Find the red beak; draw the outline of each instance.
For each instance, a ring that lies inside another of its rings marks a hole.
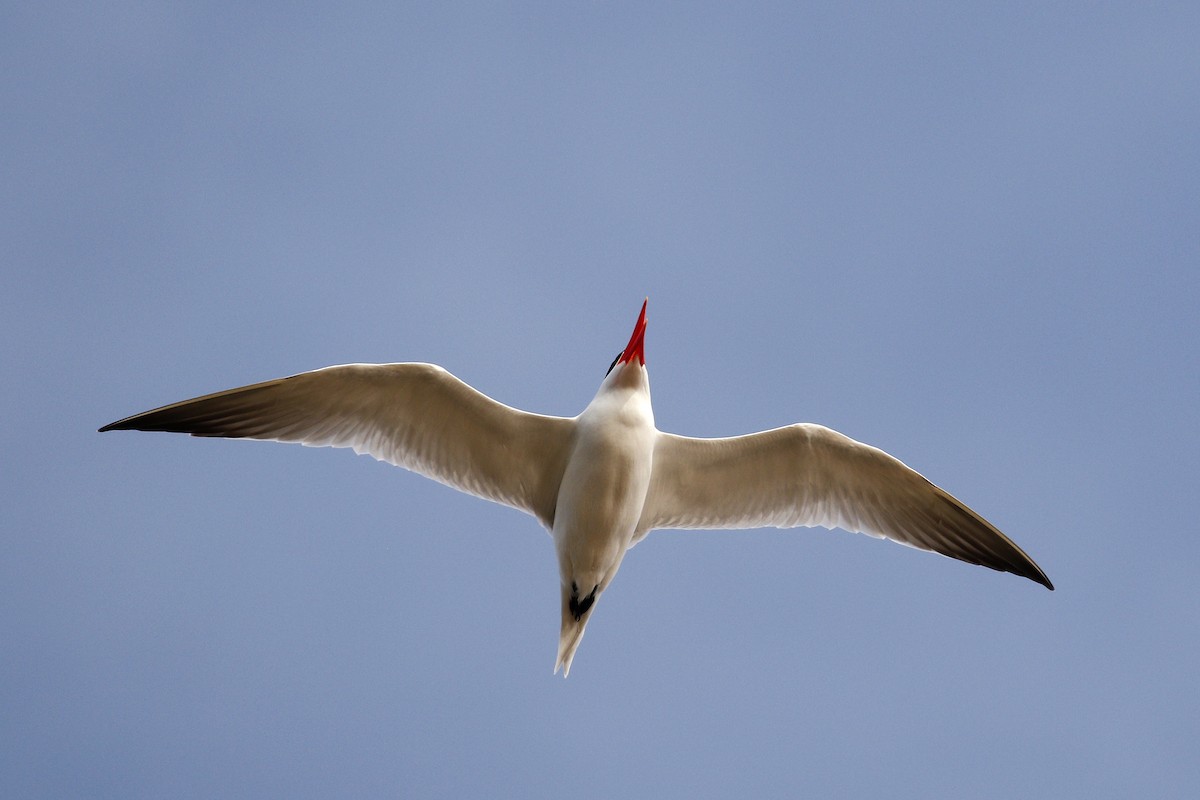
[[[646,307],[648,302],[648,298],[644,302],[630,341],[619,359],[619,363],[629,363],[636,357],[641,365],[645,366],[644,347],[644,339],[646,327]]]

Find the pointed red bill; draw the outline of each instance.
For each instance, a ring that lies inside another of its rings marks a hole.
[[[619,359],[619,363],[629,363],[636,357],[641,365],[645,366],[644,347],[644,338],[646,327],[646,316],[647,298],[644,302],[630,341]]]

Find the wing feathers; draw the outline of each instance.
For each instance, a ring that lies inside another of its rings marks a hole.
[[[818,425],[800,424],[746,436],[720,439],[698,439],[661,433],[656,446],[650,490],[638,528],[642,534],[654,528],[732,528],[817,526],[861,532],[994,569],[1013,573],[1054,588],[1043,572],[1020,548],[980,516],[892,456]]]
[[[318,446],[346,447],[416,472],[456,488],[533,514],[549,528],[552,524],[558,487],[568,454],[573,424],[569,419],[528,413],[497,403],[433,364],[406,363],[402,364],[356,364],[337,366],[212,394],[159,408],[104,426],[101,431],[119,429],[182,432],[196,436],[264,439]]]

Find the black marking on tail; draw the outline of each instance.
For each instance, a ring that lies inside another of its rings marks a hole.
[[[572,593],[568,605],[570,611],[575,620],[579,621],[584,614],[591,608],[595,600],[596,587],[585,597],[581,600],[579,599],[578,588],[574,582],[572,582]]]

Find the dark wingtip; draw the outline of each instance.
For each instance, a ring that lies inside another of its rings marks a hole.
[[[112,430],[128,430],[134,427],[128,424],[134,417],[129,417],[105,425],[99,428],[97,431],[102,433]]]
[[[1054,585],[1041,569],[1030,560],[1033,570],[1016,572],[1015,573],[1043,586],[1051,591],[1055,590]]]
[[[1033,568],[1031,572],[1026,574],[1026,577],[1044,586],[1050,591],[1054,591],[1055,587],[1043,570],[1034,562],[1030,558],[1029,563]]]

